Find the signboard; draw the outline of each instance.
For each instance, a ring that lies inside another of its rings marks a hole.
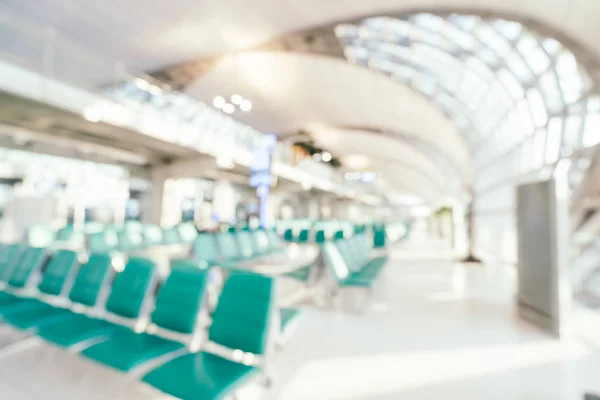
[[[561,329],[566,321],[570,298],[570,283],[568,275],[569,253],[569,224],[567,175],[553,178],[547,181],[524,184],[517,187],[517,214],[518,252],[519,261],[518,270],[518,298],[519,316],[560,337]]]
[[[259,144],[254,148],[252,158],[252,163],[250,167],[250,174],[249,185],[257,189],[257,195],[260,201],[259,214],[261,227],[266,227],[268,218],[267,207],[270,188],[272,183],[271,174],[271,169],[272,157],[277,141],[275,135],[265,135]]]

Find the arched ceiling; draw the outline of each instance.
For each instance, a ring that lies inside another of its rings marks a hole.
[[[392,83],[387,77],[343,61],[325,57],[287,53],[257,53],[240,54],[223,60],[186,90],[189,94],[208,103],[217,95],[229,96],[234,93],[251,100],[254,104],[252,112],[236,114],[236,118],[262,131],[290,135],[308,127],[316,140],[325,140],[329,151],[338,152],[337,142],[320,138],[330,130],[319,130],[318,126],[335,127],[364,127],[375,130],[393,130],[402,132],[445,149],[459,168],[461,176],[468,181],[470,172],[469,154],[463,139],[455,127],[440,110],[434,107],[422,96],[402,85]],[[363,144],[373,148],[376,154],[379,147],[377,142]]]
[[[361,0],[314,1],[238,0],[203,1],[183,0],[171,0],[167,2],[139,0],[118,0],[107,2],[92,0],[51,0],[37,1],[34,6],[23,0],[2,0],[0,10],[9,15],[39,24],[55,26],[62,34],[76,39],[124,61],[129,65],[144,70],[150,70],[200,57],[254,46],[274,37],[314,27],[372,15],[394,14],[419,10],[463,10],[475,12],[490,12],[511,15],[518,19],[532,19],[574,39],[600,55],[600,42],[596,39],[600,30],[597,21],[600,14],[600,2],[588,0]]]
[[[359,133],[346,131],[364,129],[371,132],[396,132],[396,142],[413,143],[412,150],[398,150],[390,161],[378,156],[390,146],[376,134],[363,144],[373,148],[369,155],[372,165],[384,170],[394,165],[407,167],[404,174],[392,177],[398,187],[412,187],[410,174],[433,176],[444,173],[444,165],[438,164],[415,141],[442,153],[456,169],[466,187],[471,184],[472,166],[469,151],[479,150],[479,143],[468,148],[464,136],[438,106],[424,96],[381,74],[337,59],[310,54],[274,53],[255,51],[234,54],[237,49],[261,49],[261,45],[294,32],[322,29],[322,40],[336,40],[331,30],[340,22],[357,22],[370,15],[396,15],[417,10],[464,10],[468,13],[496,13],[537,25],[587,49],[592,62],[600,55],[600,42],[594,39],[600,29],[595,22],[600,14],[599,2],[580,0],[545,0],[542,7],[539,0],[372,0],[349,0],[313,3],[305,1],[284,4],[273,0],[202,2],[175,0],[168,2],[150,2],[139,0],[121,0],[105,3],[94,0],[46,0],[32,7],[19,0],[4,0],[0,6],[0,14],[22,18],[39,25],[52,24],[58,32],[124,61],[130,71],[159,72],[189,61],[196,70],[184,81],[186,92],[208,103],[216,95],[239,94],[253,101],[253,112],[234,116],[263,132],[274,132],[284,136],[308,127],[328,135],[327,140],[337,137],[330,128],[342,127],[343,137],[360,142]],[[348,150],[343,140],[331,144],[330,151],[344,153]],[[334,46],[320,52],[340,57],[342,48]],[[211,60],[199,66],[192,60]],[[418,159],[429,157],[427,167]],[[418,157],[410,157],[411,151],[420,153]],[[226,57],[210,58],[225,53]]]

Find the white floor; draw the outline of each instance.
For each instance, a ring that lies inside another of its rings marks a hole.
[[[269,400],[334,400],[357,399],[367,400],[432,399],[527,399],[582,399],[585,392],[600,392],[600,348],[575,333],[560,341],[544,334],[516,317],[512,304],[514,293],[514,268],[467,265],[453,263],[449,254],[439,250],[439,246],[426,242],[414,242],[393,250],[392,261],[381,278],[372,308],[364,315],[342,314],[322,311],[306,311],[294,335],[285,348],[276,358],[273,370],[276,385]]]

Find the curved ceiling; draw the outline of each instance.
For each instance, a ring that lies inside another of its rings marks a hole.
[[[470,174],[470,160],[469,153],[463,138],[446,116],[423,97],[403,85],[392,82],[385,76],[340,60],[318,56],[283,53],[262,53],[256,52],[239,54],[225,59],[187,89],[187,93],[208,103],[217,95],[228,96],[236,94],[251,100],[254,105],[251,113],[234,115],[237,119],[262,131],[291,135],[307,127],[318,140],[321,127],[352,127],[376,130],[394,130],[421,139],[446,150],[464,178],[468,181]],[[331,151],[337,153],[338,146],[325,146]],[[373,149],[379,149],[378,144],[372,143]]]
[[[600,29],[597,22],[600,11],[600,2],[587,0],[544,0],[542,5],[541,0],[379,0],[297,1],[284,3],[274,0],[226,0],[205,2],[188,0],[171,0],[167,2],[139,0],[119,0],[108,2],[93,0],[47,0],[34,4],[20,0],[3,0],[0,9],[9,15],[43,25],[47,24],[56,27],[60,33],[66,35],[122,60],[128,65],[144,70],[159,68],[191,59],[253,46],[273,37],[326,24],[378,14],[392,14],[415,11],[447,9],[477,12],[493,12],[513,16],[518,19],[533,19],[584,44],[598,56],[600,53],[600,42],[596,40]]]
[[[414,194],[426,200],[432,200],[446,189],[447,183],[444,172],[425,155],[416,150],[409,144],[392,138],[381,133],[367,131],[329,128],[323,127],[316,130],[315,138],[318,145],[327,148],[334,148],[341,159],[343,164],[351,169],[361,169],[378,171],[378,179],[383,179],[393,187],[404,194]]]

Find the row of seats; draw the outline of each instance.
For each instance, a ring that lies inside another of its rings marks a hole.
[[[358,287],[371,288],[382,271],[388,260],[387,256],[381,256],[372,258],[370,254],[371,248],[366,234],[359,234],[347,239],[327,242],[322,245],[322,252],[324,256],[325,263],[339,287],[353,286]]]
[[[80,355],[121,371],[130,371],[152,360],[171,354],[174,356],[143,374],[142,380],[168,394],[182,399],[216,399],[230,394],[261,368],[260,358],[265,353],[273,309],[273,279],[261,275],[235,272],[229,275],[224,284],[207,330],[208,341],[232,350],[232,359],[209,352],[186,347],[198,331],[198,316],[201,310],[209,308],[205,303],[210,271],[191,264],[175,266],[163,284],[158,285],[156,267],[151,261],[141,258],[130,258],[121,273],[115,271],[110,257],[103,254],[92,254],[85,264],[79,265],[76,252],[61,250],[49,257],[44,249],[12,245],[0,247],[0,280],[6,283],[6,289],[0,293],[0,316],[4,322],[28,332],[33,332],[45,340],[65,348],[82,347]],[[150,325],[142,332],[131,327],[138,327],[145,310],[152,302],[154,306],[150,316]],[[40,279],[35,297],[26,295],[28,285],[37,274]],[[104,289],[108,290],[106,302],[101,297]],[[153,301],[153,295],[158,287],[158,293]],[[173,335],[184,340],[172,339]]]
[[[204,266],[209,266],[218,265],[224,267],[234,268],[237,264],[258,258],[280,253],[284,250],[282,242],[275,232],[270,230],[257,230],[255,231],[243,231],[232,233],[228,232],[208,233],[200,233],[194,242],[193,253],[193,260]]]
[[[128,224],[122,229],[117,229],[111,228],[87,234],[87,248],[92,252],[105,252],[117,250],[124,252],[132,252],[147,248],[164,245],[188,244],[192,244],[197,236],[197,231],[194,225],[190,223],[184,223],[164,230],[157,226],[153,225],[136,225]]]

